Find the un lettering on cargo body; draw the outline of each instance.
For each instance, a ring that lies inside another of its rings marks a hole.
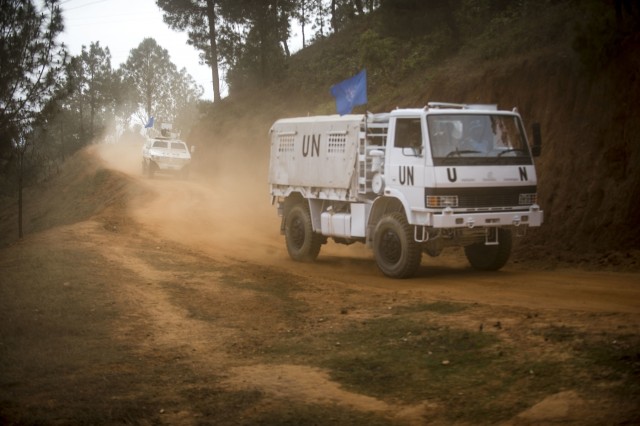
[[[302,140],[302,157],[320,157],[320,148],[321,134],[317,135],[313,134],[311,135],[303,135]]]
[[[274,128],[272,157],[275,150],[275,157],[271,167],[271,175],[272,183],[280,185],[291,185],[312,188],[330,188],[347,189],[350,185],[354,170],[357,146],[357,132],[345,126],[339,126],[309,125],[298,123],[283,123]]]

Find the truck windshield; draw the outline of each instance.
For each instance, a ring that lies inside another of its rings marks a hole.
[[[533,164],[520,121],[517,116],[496,114],[434,114],[427,117],[428,129],[434,165],[477,165],[500,164]]]

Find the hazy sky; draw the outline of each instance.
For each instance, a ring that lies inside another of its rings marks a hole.
[[[158,44],[169,52],[171,61],[180,69],[184,67],[187,71],[205,90],[203,98],[209,100],[213,99],[210,68],[199,64],[198,50],[186,44],[187,38],[186,33],[177,32],[170,29],[162,20],[162,13],[153,0],[61,0],[61,4],[66,29],[59,39],[67,45],[72,55],[78,55],[81,51],[82,45],[89,46],[91,42],[99,41],[102,47],[108,47],[112,56],[112,67],[115,69],[125,62],[131,50],[139,45],[144,38],[150,37],[155,39]]]

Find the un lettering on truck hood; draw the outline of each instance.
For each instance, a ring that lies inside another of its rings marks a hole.
[[[513,166],[460,166],[438,167],[434,168],[434,182],[432,186],[437,187],[481,186],[501,186],[507,184],[517,186],[521,185],[525,186],[536,185],[537,179],[535,169],[533,165],[515,165]]]

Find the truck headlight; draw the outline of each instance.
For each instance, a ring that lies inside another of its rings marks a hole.
[[[519,205],[530,205],[537,204],[537,193],[531,193],[527,194],[519,194]]]
[[[451,195],[449,196],[442,196],[428,195],[426,198],[426,207],[432,208],[458,207],[458,196]]]

